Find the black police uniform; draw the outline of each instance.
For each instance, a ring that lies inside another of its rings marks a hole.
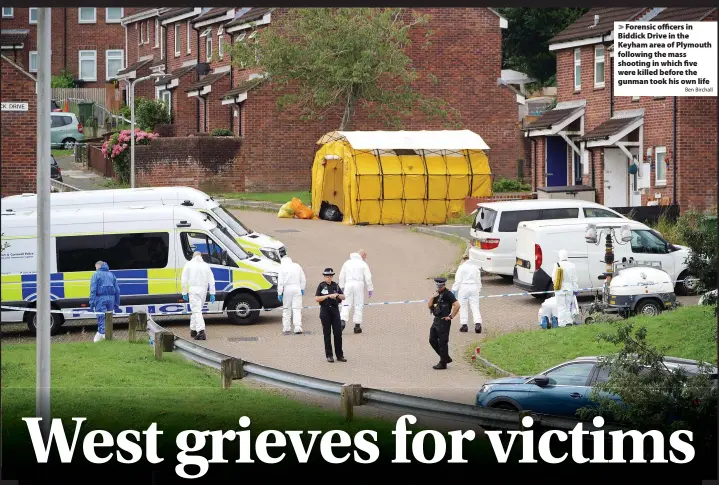
[[[339,307],[340,301],[339,299],[328,298],[320,302],[320,319],[322,324],[326,357],[331,360],[333,353],[331,338],[331,334],[334,334],[334,350],[338,360],[344,359],[342,344],[342,331]],[[316,293],[317,297],[329,294],[343,294],[342,290],[337,283],[333,281],[329,285],[325,280],[319,284]]]
[[[448,352],[448,346],[451,324],[451,320],[444,320],[444,317],[450,316],[452,311],[452,306],[456,300],[452,292],[445,288],[439,295],[433,298],[431,312],[434,316],[433,323],[430,330],[429,341],[430,344],[440,358],[438,369],[453,361]]]

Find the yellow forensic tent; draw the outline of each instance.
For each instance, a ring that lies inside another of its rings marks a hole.
[[[448,131],[337,131],[326,134],[317,143],[320,147],[315,156],[312,172],[312,207],[317,215],[323,202],[336,205],[343,214],[345,224],[443,224],[453,214],[464,213],[464,199],[469,196],[479,197],[492,195],[492,174],[486,152],[489,148],[479,135],[469,130]]]

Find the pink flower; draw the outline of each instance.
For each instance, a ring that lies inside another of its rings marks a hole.
[[[128,145],[127,143],[126,143],[122,145],[123,149],[127,149]]]

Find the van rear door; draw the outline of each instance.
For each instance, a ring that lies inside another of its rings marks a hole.
[[[528,227],[526,222],[521,222],[517,228],[516,253],[515,269],[517,273],[517,278],[521,283],[530,284],[533,282],[533,276],[536,270],[536,256],[535,252],[536,234],[532,228]]]

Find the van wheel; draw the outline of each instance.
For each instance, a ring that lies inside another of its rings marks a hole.
[[[659,302],[655,300],[646,300],[640,302],[637,307],[635,311],[637,315],[653,316],[657,316],[662,312],[662,308]]]
[[[513,405],[507,402],[500,402],[491,406],[494,409],[499,409],[513,411],[518,412],[519,410]]]
[[[699,280],[694,276],[690,274],[685,270],[679,277],[680,282],[676,284],[675,288],[675,292],[677,295],[684,296],[692,295],[697,292]]]
[[[261,306],[255,297],[246,293],[238,293],[230,298],[226,307],[227,314],[232,324],[239,325],[249,325],[255,322],[259,317],[259,312]]]
[[[55,335],[59,332],[60,328],[65,322],[64,316],[59,313],[51,313],[51,335]],[[37,312],[34,311],[30,312],[26,312],[25,317],[25,321],[31,333],[35,336],[37,335],[36,320],[37,322]],[[52,310],[58,310],[58,309],[52,306]]]

